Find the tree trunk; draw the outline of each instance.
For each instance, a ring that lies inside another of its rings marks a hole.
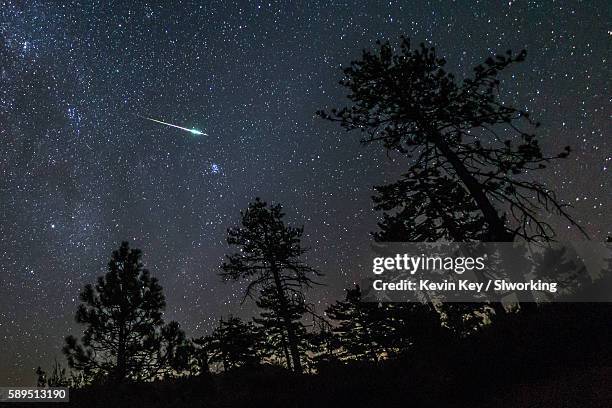
[[[458,156],[448,145],[442,136],[437,132],[426,127],[429,138],[437,148],[453,167],[457,175],[479,207],[488,226],[488,235],[487,239],[492,242],[510,242],[514,241],[514,237],[506,229],[504,221],[499,215],[497,211],[487,196],[482,186],[476,178],[472,175]],[[500,315],[505,313],[505,309],[500,299],[493,299],[492,306],[496,313]]]
[[[439,206],[436,197],[431,195],[427,186],[424,186],[427,195],[432,205],[442,219],[449,232],[449,236],[456,242],[460,242],[464,241],[464,236],[458,230],[455,226],[453,219],[444,209]],[[424,184],[422,180],[418,179],[419,185],[423,186]]]
[[[293,370],[298,373],[303,373],[298,347],[298,341],[294,331],[289,313],[288,301],[285,296],[280,278],[279,272],[276,265],[272,264],[271,271],[273,275],[279,299],[281,316],[283,319],[287,333],[289,347],[293,363]]]
[[[465,166],[458,156],[453,152],[440,134],[434,131],[428,131],[429,138],[445,157],[453,167],[456,173],[475,201],[482,212],[485,220],[488,226],[488,240],[495,242],[513,242],[513,237],[505,228],[504,222],[488,198],[481,184],[474,177]]]
[[[118,383],[122,382],[125,378],[126,374],[126,341],[125,324],[121,320],[119,327],[118,343],[117,358],[117,364],[115,376],[115,381]]]
[[[370,355],[374,363],[378,363],[378,355],[373,343],[374,343],[373,338],[366,322],[366,319],[362,319],[361,316],[358,316],[359,323],[363,329],[365,335],[365,339],[364,343],[367,343],[367,348]]]
[[[285,331],[281,329],[281,335],[282,347],[285,358],[286,360],[288,370],[292,370],[291,358],[290,357],[289,350],[287,344],[287,340],[286,336]]]
[[[293,362],[293,367],[294,371],[298,373],[302,373],[303,371],[298,348],[298,341],[294,331],[291,325],[291,320],[286,316],[285,321],[287,328],[289,346]]]
[[[210,374],[210,367],[208,361],[208,353],[205,348],[202,348],[200,356],[198,363],[200,369],[199,371],[199,375],[206,375]]]
[[[378,363],[379,358],[376,349],[374,348],[374,344],[372,339],[371,338],[370,332],[366,327],[365,331],[369,350],[370,355],[374,363]]]

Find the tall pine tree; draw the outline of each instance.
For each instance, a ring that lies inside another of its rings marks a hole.
[[[299,347],[299,340],[294,323],[295,319],[292,313],[292,304],[303,299],[304,291],[315,283],[313,279],[322,274],[304,263],[301,258],[307,250],[301,244],[303,229],[285,225],[283,209],[279,204],[269,206],[258,198],[242,213],[241,226],[228,229],[227,241],[229,245],[237,246],[239,251],[228,256],[222,267],[223,271],[221,274],[225,280],[244,280],[249,282],[245,292],[245,298],[252,296],[255,289],[273,288],[275,292],[274,299],[278,302],[277,309],[284,326],[294,371],[299,372],[303,371]]]
[[[340,83],[349,89],[350,107],[318,113],[323,117],[338,122],[348,130],[358,130],[365,133],[364,143],[380,142],[389,151],[394,151],[409,157],[409,166],[404,176],[395,183],[377,188],[376,203],[379,209],[389,211],[383,220],[378,238],[402,241],[433,241],[443,238],[459,241],[512,241],[518,237],[530,241],[548,241],[554,237],[554,229],[541,218],[542,212],[555,212],[580,229],[566,211],[566,205],[559,201],[554,192],[538,181],[528,179],[533,171],[543,169],[552,159],[568,157],[569,147],[555,156],[543,156],[538,139],[531,129],[538,126],[526,112],[502,101],[499,96],[499,74],[514,64],[524,60],[527,53],[497,55],[476,66],[472,75],[460,81],[445,70],[446,60],[438,56],[434,48],[423,45],[413,50],[408,39],[403,38],[397,51],[388,43],[379,44],[378,52],[364,51],[361,59],[353,62],[344,70],[345,78]]]
[[[80,342],[74,336],[68,336],[63,350],[68,360],[70,367],[84,374],[86,378],[122,382],[126,380],[150,380],[181,369],[181,361],[182,349],[187,346],[185,336],[176,322],[164,323],[162,313],[165,307],[165,299],[161,287],[158,282],[143,265],[140,250],[130,248],[128,242],[123,242],[118,250],[114,251],[108,266],[109,271],[103,276],[99,277],[95,285],[86,285],[80,296],[81,303],[76,314],[76,321],[86,327]]]
[[[271,355],[284,360],[288,369],[292,369],[291,358],[289,348],[288,334],[276,289],[273,287],[267,287],[262,289],[259,297],[256,302],[257,306],[262,310],[258,317],[254,317],[253,321],[260,326],[265,339],[264,346],[267,350],[267,354]],[[303,299],[294,297],[289,303],[288,311],[293,329],[293,332],[298,341],[299,347],[304,345],[306,334],[306,329],[301,320],[305,310],[305,305]]]

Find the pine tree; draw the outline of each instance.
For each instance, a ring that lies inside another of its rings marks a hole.
[[[189,364],[189,370],[191,375],[196,376],[207,375],[211,372],[209,363],[208,340],[206,337],[202,337],[198,338],[192,339],[191,344]]]
[[[458,242],[467,241],[479,241],[484,239],[486,233],[485,222],[476,205],[470,198],[466,190],[450,178],[441,174],[438,169],[428,169],[424,171],[413,169],[411,173],[405,175],[399,180],[391,184],[375,187],[376,194],[373,198],[375,204],[374,209],[383,211],[383,220],[377,224],[381,230],[372,234],[377,242],[401,242],[405,241],[420,242],[433,242],[442,240]]]
[[[432,344],[440,344],[447,336],[447,332],[442,326],[439,314],[432,305],[418,302],[402,303],[382,303],[362,302],[361,288],[357,285],[352,289],[347,289],[346,299],[342,301],[337,301],[326,310],[326,315],[335,323],[332,327],[332,331],[338,338],[339,342],[338,346],[343,350],[345,358],[367,359],[376,362],[383,357],[387,357],[417,348],[421,349],[428,348]]]
[[[267,350],[267,354],[284,359],[287,368],[292,369],[289,347],[288,336],[281,308],[281,303],[278,298],[277,292],[274,287],[267,287],[262,289],[259,297],[255,304],[262,310],[258,317],[253,318],[254,322],[261,327],[262,332],[265,338],[264,346]],[[305,305],[303,299],[294,297],[288,305],[288,313],[294,333],[299,343],[300,349],[304,346],[306,334],[306,329],[301,320],[305,310]]]
[[[384,306],[376,303],[361,302],[361,288],[357,285],[352,289],[347,289],[345,301],[337,301],[326,309],[326,316],[336,323],[332,330],[338,337],[342,350],[341,356],[359,359],[368,359],[374,362],[378,362],[382,354],[387,351],[386,343],[388,334],[385,324],[385,313]]]
[[[62,387],[79,388],[84,385],[84,379],[82,374],[71,372],[67,373],[66,368],[64,367],[55,359],[52,367],[51,374],[47,376],[47,372],[39,366],[36,370],[37,378],[37,387]]]
[[[86,285],[80,296],[81,303],[76,314],[76,321],[86,326],[80,343],[74,336],[68,336],[63,350],[68,360],[70,367],[83,373],[87,379],[109,380],[119,382],[126,380],[149,380],[180,369],[180,356],[186,344],[185,336],[176,322],[164,323],[162,317],[165,301],[162,289],[158,282],[143,265],[140,250],[130,248],[128,242],[123,242],[118,250],[114,251],[108,266],[109,271],[103,276],[99,277],[95,285]]]
[[[228,256],[222,267],[223,271],[221,274],[225,280],[249,280],[244,297],[252,297],[254,289],[272,288],[276,291],[275,298],[278,303],[278,312],[284,324],[293,370],[297,372],[303,372],[299,348],[299,339],[293,323],[292,302],[303,299],[303,292],[314,284],[313,277],[320,276],[319,272],[302,262],[301,257],[307,250],[300,245],[304,229],[286,226],[283,220],[284,216],[281,205],[269,206],[258,198],[242,213],[241,226],[228,229],[227,244],[239,247],[239,251]]]
[[[220,319],[218,327],[210,335],[205,337],[206,349],[209,363],[222,366],[224,371],[228,371],[232,369],[244,366],[253,366],[261,363],[263,357],[261,353],[262,334],[255,327],[252,322],[243,322],[239,317],[229,316],[226,320]]]
[[[447,337],[447,332],[443,327],[440,320],[440,315],[433,305],[419,302],[409,302],[405,303],[387,303],[382,305],[386,338],[384,343],[388,354],[400,354],[415,349],[421,350],[425,349],[429,349],[433,346],[441,344]]]
[[[313,314],[313,329],[307,335],[307,341],[309,349],[309,354],[312,360],[318,369],[323,366],[335,363],[339,361],[339,354],[341,347],[340,338],[334,333],[332,324],[325,318]]]
[[[519,237],[528,241],[548,241],[554,237],[554,229],[540,218],[543,211],[555,212],[580,229],[553,192],[538,181],[529,181],[527,177],[535,170],[544,169],[552,159],[568,157],[569,147],[556,156],[544,156],[536,136],[530,129],[538,126],[525,111],[513,107],[499,99],[499,74],[514,64],[525,60],[526,53],[498,55],[475,67],[473,75],[460,81],[444,69],[446,60],[438,56],[435,49],[421,44],[420,48],[412,49],[409,40],[402,38],[398,52],[388,43],[380,43],[378,52],[364,51],[361,59],[344,70],[345,78],[341,83],[350,90],[351,106],[319,113],[322,117],[338,122],[349,131],[357,129],[366,134],[362,143],[381,142],[385,149],[406,155],[410,160],[408,170],[398,182],[377,188],[376,203],[379,209],[389,211],[381,224],[382,231],[376,238],[404,241],[433,241],[444,238],[459,241],[511,241]]]

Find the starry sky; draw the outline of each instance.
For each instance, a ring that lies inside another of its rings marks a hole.
[[[351,271],[359,268],[377,218],[370,201],[373,186],[395,179],[403,161],[387,157],[379,146],[362,147],[358,137],[314,116],[317,109],[343,105],[346,92],[338,84],[342,67],[379,39],[397,40],[402,33],[417,42],[433,42],[459,77],[496,51],[528,49],[528,60],[503,76],[502,98],[530,111],[541,124],[543,150],[556,153],[567,144],[574,149],[570,158],[537,175],[575,208],[571,212],[595,241],[612,234],[609,215],[610,119],[610,6],[604,1],[574,2],[466,2],[396,1],[357,3],[312,1],[296,3],[259,1],[239,2],[78,2],[0,1],[0,385],[27,385],[35,382],[34,368],[60,358],[64,335],[80,333],[74,319],[80,289],[103,273],[112,250],[124,239],[144,250],[143,260],[164,287],[168,305],[165,319],[177,319],[190,336],[206,334],[219,316],[240,310],[241,284],[223,284],[216,273],[226,251],[225,228],[237,223],[240,209],[256,196],[284,204],[289,222],[306,225],[305,243],[312,248],[306,260],[333,279],[350,280]],[[312,300],[323,304],[342,295],[342,285],[331,285],[312,292]],[[199,136],[148,121],[137,115],[149,116],[209,134]],[[573,229],[552,219],[563,239],[585,239]]]

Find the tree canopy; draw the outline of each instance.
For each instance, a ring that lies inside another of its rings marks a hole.
[[[140,250],[130,248],[128,242],[123,242],[118,250],[114,251],[108,266],[108,272],[103,276],[99,277],[95,285],[87,284],[80,295],[81,303],[77,309],[76,321],[86,326],[80,342],[74,336],[68,336],[63,350],[71,367],[82,373],[90,380],[109,380],[119,382],[126,380],[150,380],[181,369],[182,352],[186,346],[185,335],[176,322],[164,323],[162,316],[165,305],[165,299],[161,287],[158,282],[143,265]]]
[[[268,300],[277,303],[277,310],[282,319],[292,360],[292,368],[298,372],[303,371],[299,348],[299,340],[296,332],[294,310],[296,304],[304,304],[304,291],[316,283],[314,279],[321,275],[318,271],[304,263],[301,258],[308,250],[301,245],[301,238],[304,231],[302,227],[293,227],[285,225],[282,205],[269,205],[257,197],[241,215],[241,226],[228,229],[227,243],[239,247],[239,251],[229,255],[222,266],[222,277],[227,280],[244,280],[249,282],[245,291],[245,298],[253,295],[255,289],[271,289],[275,292],[273,297],[268,296]]]
[[[446,60],[438,55],[435,48],[424,45],[413,49],[409,40],[403,37],[397,50],[389,43],[379,43],[378,51],[364,51],[361,58],[344,70],[345,77],[340,83],[349,89],[350,106],[319,113],[324,118],[339,122],[347,130],[358,130],[364,133],[363,143],[380,142],[388,150],[407,155],[410,160],[408,170],[399,181],[377,189],[376,203],[379,210],[390,211],[381,224],[380,239],[404,237],[403,241],[432,241],[442,238],[457,240],[511,241],[519,237],[526,240],[552,240],[555,234],[553,228],[540,217],[542,212],[555,212],[580,229],[567,212],[566,205],[557,198],[556,194],[539,181],[527,178],[533,171],[544,169],[551,160],[568,157],[569,146],[558,154],[550,156],[543,155],[537,135],[532,131],[539,126],[526,111],[512,106],[499,96],[500,74],[513,65],[525,60],[526,52],[500,54],[488,58],[474,68],[472,75],[460,80],[445,70]]]

